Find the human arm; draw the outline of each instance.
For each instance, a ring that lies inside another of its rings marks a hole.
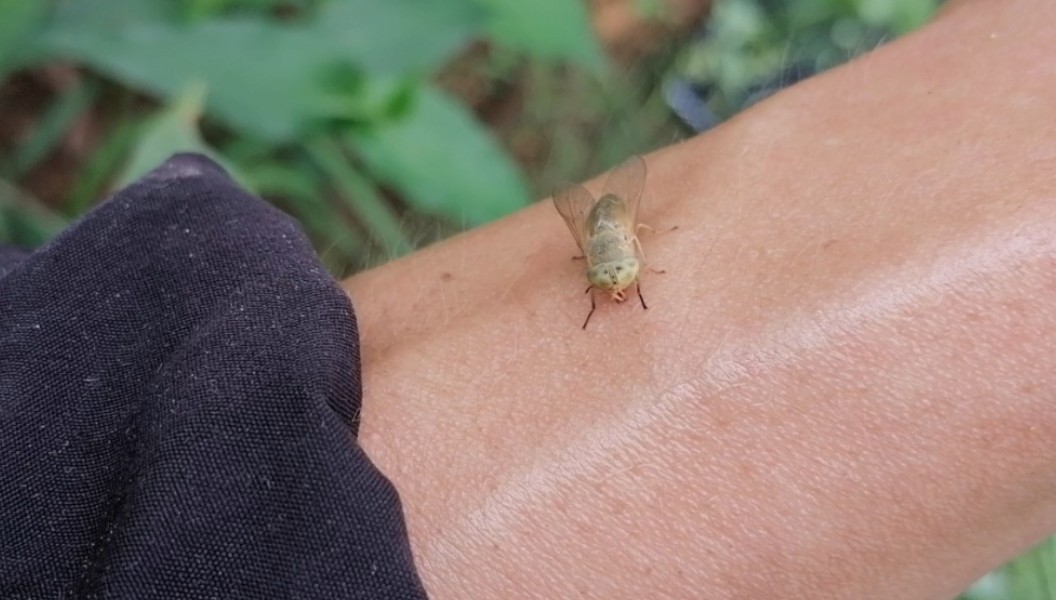
[[[1052,405],[1056,368],[1056,237],[1056,135],[1056,74],[1048,57],[1056,55],[1055,8],[1041,1],[961,3],[923,30],[779,94],[714,131],[650,156],[643,219],[658,230],[641,236],[650,264],[667,272],[642,276],[649,310],[601,301],[587,332],[578,328],[589,306],[571,238],[548,202],[346,281],[361,325],[365,392],[361,437],[365,449],[401,491],[419,569],[433,598],[949,597],[983,573],[1052,532],[1056,523],[1056,420]]]

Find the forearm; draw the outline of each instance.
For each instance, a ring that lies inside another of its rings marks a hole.
[[[1051,4],[1026,1],[962,4],[928,29],[782,93],[713,132],[651,156],[642,219],[657,229],[642,236],[648,263],[666,273],[642,275],[649,310],[601,300],[587,332],[579,328],[589,304],[571,239],[549,202],[347,281],[361,323],[365,385],[362,443],[401,492],[418,564],[434,598],[944,597],[1052,530],[1056,522],[1056,415],[1051,407],[1056,374],[1056,205],[1054,201],[1056,81],[1049,58],[1056,54]]]

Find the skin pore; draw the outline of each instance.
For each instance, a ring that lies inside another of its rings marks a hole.
[[[433,600],[461,598],[945,598],[1056,530],[1056,130],[1056,4],[1040,0],[957,2],[927,27],[839,68],[790,88],[707,134],[650,155],[641,219],[656,229],[639,233],[648,259],[641,281],[650,309],[600,296],[588,330],[579,328],[588,309],[582,260],[550,201],[344,281],[360,321],[365,395],[359,441],[401,494],[416,563]]]

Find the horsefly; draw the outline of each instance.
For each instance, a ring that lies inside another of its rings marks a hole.
[[[642,296],[638,278],[641,266],[638,255],[644,256],[637,236],[639,207],[646,176],[646,164],[641,156],[633,156],[612,171],[605,181],[601,196],[596,200],[583,185],[571,185],[555,192],[553,200],[557,210],[567,225],[587,262],[587,278],[590,284],[586,291],[591,297],[591,308],[583,325],[585,330],[596,308],[594,289],[608,292],[614,301],[623,302],[627,298],[625,290],[634,284],[643,309],[648,308]]]

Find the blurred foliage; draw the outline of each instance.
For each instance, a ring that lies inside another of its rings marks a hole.
[[[961,596],[959,600],[1051,600],[1056,598],[1056,538],[1051,538],[1032,550],[1003,567],[987,575],[968,591]]]
[[[32,130],[0,159],[0,176],[6,183],[0,198],[0,233],[13,242],[33,243],[62,225],[62,219],[50,219],[24,236],[18,233],[41,207],[17,184],[58,145],[69,128],[93,104],[109,121],[109,136],[82,171],[69,201],[57,211],[72,218],[117,184],[134,179],[177,150],[201,151],[219,160],[249,189],[276,201],[299,218],[329,257],[332,269],[344,273],[373,255],[397,256],[416,245],[401,225],[401,209],[444,219],[454,228],[485,223],[526,205],[530,197],[524,176],[489,130],[465,106],[434,85],[430,78],[473,40],[486,39],[512,53],[571,64],[598,74],[606,67],[582,3],[550,0],[527,4],[518,0],[447,0],[423,3],[416,0],[81,0],[51,1],[0,0],[0,76],[56,64],[81,66],[76,82],[42,109]],[[143,96],[161,103],[142,103]]]
[[[927,21],[939,5],[937,0],[720,0],[714,4],[705,38],[690,48],[682,74],[700,88],[712,113],[719,119],[723,119],[779,89],[871,50],[887,40],[915,29]]]

